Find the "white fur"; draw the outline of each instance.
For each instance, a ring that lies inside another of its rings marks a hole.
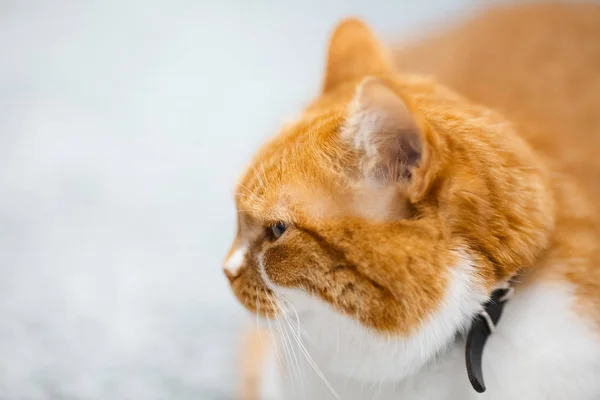
[[[472,389],[466,375],[463,339],[454,339],[454,332],[467,325],[485,299],[474,278],[471,259],[463,257],[453,274],[444,304],[410,337],[384,337],[364,327],[354,320],[336,312],[327,304],[298,290],[288,290],[275,287],[262,270],[262,277],[280,297],[286,297],[298,311],[302,329],[301,336],[305,346],[331,385],[343,400],[375,399],[384,400],[462,400],[477,399],[496,400],[505,399],[524,400],[561,399],[594,400],[600,398],[600,340],[587,321],[573,311],[573,289],[567,283],[539,284],[517,292],[507,305],[496,332],[489,339],[484,352],[483,370],[488,392],[479,395]],[[282,388],[285,394],[280,398],[320,400],[336,398],[300,354],[300,349],[295,345],[303,384],[300,383],[295,363],[290,356]],[[285,339],[280,337],[279,345],[282,355]]]
[[[242,267],[246,257],[247,252],[247,248],[245,246],[241,246],[231,253],[231,255],[225,260],[224,264],[224,268],[229,272],[234,275],[236,275],[241,267]]]
[[[259,395],[261,400],[278,400],[283,398],[281,391],[284,381],[281,379],[277,355],[274,348],[271,346],[266,348],[266,352],[264,363],[261,367],[261,384],[259,388]]]
[[[326,355],[327,368],[337,374],[364,381],[393,381],[400,380],[417,372],[442,349],[454,340],[455,333],[465,327],[471,321],[471,316],[478,312],[486,298],[485,292],[479,288],[473,273],[473,265],[471,260],[461,253],[459,264],[451,270],[450,284],[443,303],[440,308],[423,323],[412,335],[405,337],[383,337],[362,326],[359,322],[337,312],[326,303],[315,298],[298,289],[278,289],[280,293],[290,300],[297,310],[303,314],[302,325],[311,341],[313,349]],[[341,351],[330,351],[337,348]],[[344,351],[353,348],[352,352]]]

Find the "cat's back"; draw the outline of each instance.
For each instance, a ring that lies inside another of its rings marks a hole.
[[[600,146],[600,4],[541,4],[513,5],[493,8],[420,42],[413,46],[400,46],[395,54],[396,63],[401,71],[432,74],[440,81],[475,101],[498,109],[520,126],[523,133],[533,146],[555,160],[561,170],[571,173],[583,182],[595,196],[600,196],[600,158],[597,153]]]

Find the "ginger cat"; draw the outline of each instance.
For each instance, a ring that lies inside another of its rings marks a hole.
[[[600,4],[529,4],[492,9],[417,44],[390,53],[363,23],[352,18],[341,22],[331,37],[322,92],[297,119],[259,150],[237,186],[238,232],[224,265],[236,298],[252,312],[267,318],[279,358],[277,399],[467,400],[472,399],[600,399],[600,190]],[[257,370],[247,367],[245,398],[261,398]],[[251,338],[243,348],[258,362],[257,340]]]

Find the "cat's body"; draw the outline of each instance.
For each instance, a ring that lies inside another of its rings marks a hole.
[[[600,198],[600,158],[596,155],[600,147],[600,46],[597,41],[600,36],[600,6],[596,4],[538,4],[534,5],[499,8],[468,21],[449,33],[445,31],[408,49],[401,48],[394,54],[398,70],[434,75],[436,79],[480,104],[499,109],[511,122],[521,124],[519,133],[529,141],[537,151],[546,154],[559,172],[569,174],[580,182],[597,203]]]
[[[279,298],[290,311],[272,326],[283,363],[275,399],[334,399],[333,390],[344,400],[373,399],[387,400],[552,399],[600,399],[600,221],[597,208],[600,203],[600,65],[600,5],[528,5],[495,10],[411,47],[402,46],[394,55],[395,67],[403,73],[433,75],[436,80],[477,104],[499,111],[536,153],[530,164],[528,150],[515,162],[510,152],[521,153],[520,143],[507,134],[508,148],[484,135],[483,143],[455,137],[463,130],[452,114],[439,114],[442,107],[457,107],[462,122],[462,100],[405,77],[400,89],[430,123],[450,133],[442,138],[456,156],[456,165],[465,165],[484,154],[481,170],[448,170],[457,175],[443,179],[435,201],[425,208],[409,189],[410,206],[390,209],[401,200],[364,202],[371,192],[363,188],[351,198],[368,211],[340,211],[344,216],[367,218],[365,244],[347,232],[364,229],[361,221],[350,227],[321,216],[316,223],[305,215],[329,214],[328,202],[336,203],[336,195],[319,193],[319,208],[295,205],[304,211],[291,217],[296,225],[316,233],[318,247],[303,248],[302,253],[318,252],[308,263],[336,265],[322,275],[336,282],[313,286],[311,269],[300,272],[309,278],[291,279],[295,265],[279,254],[276,262],[286,262],[285,274],[270,267],[269,244],[247,254],[257,257],[258,273],[249,280],[263,279],[269,301]],[[509,281],[516,288],[494,333],[490,337],[484,351],[483,370],[487,390],[483,395],[475,392],[466,376],[464,332],[493,289]],[[371,80],[358,88],[361,113],[352,114],[340,129],[342,136],[349,130],[357,147],[370,129],[386,130],[388,121],[376,119],[361,120],[373,102],[388,110],[398,105]],[[379,238],[378,221],[405,219],[414,205],[421,217],[431,211],[433,224],[441,217],[443,228],[424,231],[423,237],[394,240],[405,232]],[[324,97],[308,109],[309,121],[315,110],[347,97],[343,88],[328,96],[329,86],[337,88],[342,78],[331,77],[337,57],[335,38],[331,45]],[[392,262],[380,272],[370,274],[374,264],[384,265],[386,253],[370,254],[374,245],[385,249],[389,240],[389,254],[405,254],[425,262],[403,275],[393,270],[401,261]],[[465,112],[468,121],[501,133],[512,129],[478,106]],[[386,304],[383,297],[371,298],[368,290],[386,291],[386,279],[400,282],[398,292],[389,289],[394,301]],[[253,173],[262,186],[273,177],[259,168],[271,154],[263,150]],[[231,278],[237,296],[264,304],[258,288],[255,295]],[[348,41],[369,42],[359,29],[337,35]],[[449,269],[423,278],[416,275],[437,262]],[[393,171],[394,178],[419,181],[418,169],[407,172]],[[330,385],[326,385],[302,354],[307,350]],[[430,168],[431,156],[419,147],[420,169]],[[396,302],[404,303],[402,317],[372,310],[394,309]],[[426,315],[411,326],[411,304]],[[489,214],[490,239],[479,239],[488,233],[477,224]],[[440,236],[447,247],[436,240],[420,254],[421,241]],[[464,202],[453,211],[438,211],[456,199]],[[345,298],[347,290],[361,294],[358,305]],[[437,287],[444,287],[439,301],[429,310],[427,300],[437,297]],[[320,248],[333,252],[332,261],[321,261]],[[421,291],[411,295],[409,283],[421,280]],[[381,74],[380,65],[361,65],[375,75]],[[498,144],[500,150],[489,153],[478,151]],[[456,212],[472,205],[473,216]],[[434,149],[440,143],[427,137],[424,141]],[[372,181],[379,177],[369,169],[364,172]],[[528,181],[529,169],[542,172]],[[339,238],[342,232],[351,236],[347,243]],[[305,351],[297,346],[296,335],[304,343]],[[444,102],[428,103],[439,94]],[[460,189],[442,189],[460,182]],[[446,277],[442,284],[436,280],[438,273]],[[407,155],[399,169],[412,161]],[[523,245],[523,253],[509,253]],[[338,52],[343,53],[351,46],[340,46]],[[362,287],[365,274],[371,283]],[[286,180],[281,169],[277,179]],[[366,145],[365,154],[375,151]],[[293,231],[286,240],[295,240]],[[243,185],[252,189],[246,178]],[[486,176],[480,183],[478,173]]]

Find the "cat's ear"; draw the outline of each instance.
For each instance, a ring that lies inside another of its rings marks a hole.
[[[355,95],[348,108],[346,120],[341,133],[343,138],[353,145],[360,155],[360,166],[362,177],[378,185],[400,184],[409,190],[411,197],[416,201],[424,194],[434,173],[432,143],[428,139],[422,122],[419,122],[407,103],[393,89],[388,82],[372,77],[367,77],[358,86]]]
[[[370,75],[384,74],[392,70],[392,63],[386,50],[367,26],[359,20],[354,18],[349,18],[342,21],[335,30],[330,40],[328,51],[325,78],[323,86],[323,94],[342,83],[360,79]]]

